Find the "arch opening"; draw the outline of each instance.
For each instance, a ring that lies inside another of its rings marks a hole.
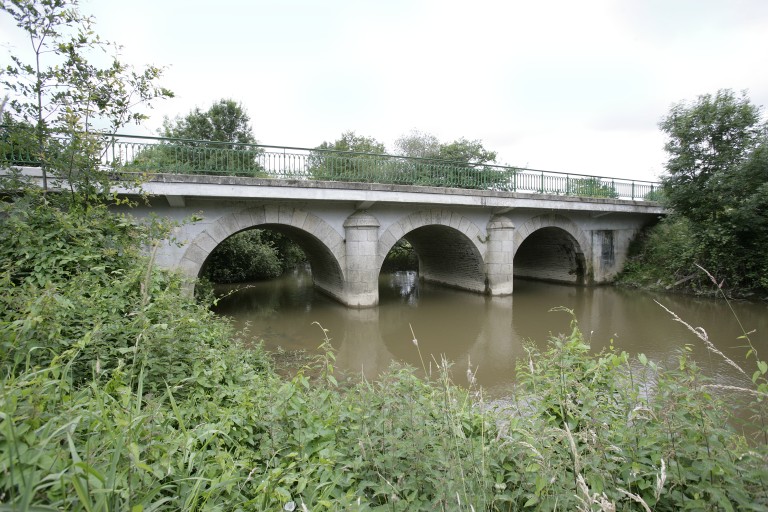
[[[461,232],[451,227],[442,225],[429,225],[419,227],[405,234],[402,238],[410,244],[418,259],[418,273],[419,279],[452,287],[481,293],[485,292],[485,278],[482,257],[473,243]]]
[[[257,230],[265,232],[277,233],[299,248],[310,271],[314,285],[322,291],[326,291],[332,295],[336,295],[335,290],[342,290],[343,282],[342,271],[334,255],[325,244],[312,234],[293,226],[288,225],[267,223],[255,225],[230,235],[227,240],[238,234]],[[214,262],[216,249],[213,249],[201,266],[198,277],[204,276],[210,269],[210,265]],[[250,256],[246,253],[235,256],[245,258]],[[253,257],[261,257],[254,253]],[[216,246],[218,249],[223,241]],[[221,264],[219,260],[214,263]]]
[[[513,267],[514,278],[519,278],[580,285],[586,283],[586,260],[578,241],[564,229],[557,227],[544,227],[533,232],[521,243],[514,256]]]
[[[234,284],[274,279],[306,262],[306,255],[299,245],[293,241],[293,238],[277,230],[260,227],[254,227],[237,232],[219,243],[210,253],[201,267],[199,276],[217,284]]]

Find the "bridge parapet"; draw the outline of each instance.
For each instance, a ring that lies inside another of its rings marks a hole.
[[[185,174],[217,176],[242,176],[258,178],[335,182],[389,184],[515,192],[537,194],[641,200],[657,200],[659,195],[660,184],[648,181],[554,172],[518,167],[406,157],[397,155],[334,151],[336,150],[179,139],[115,134],[111,135],[93,134],[101,164],[112,172]],[[33,145],[19,143],[20,138],[8,136],[7,129],[0,128],[0,156],[9,166],[40,166]],[[67,148],[67,139],[61,138],[56,148]]]

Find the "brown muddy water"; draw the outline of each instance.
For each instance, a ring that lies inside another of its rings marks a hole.
[[[740,322],[763,359],[768,358],[768,304],[761,302],[731,302],[734,313],[724,301],[676,295],[655,294],[613,287],[581,287],[520,280],[515,282],[514,295],[507,297],[488,297],[421,282],[415,272],[398,272],[380,275],[380,303],[378,307],[363,309],[347,308],[313,289],[310,270],[298,269],[278,279],[255,283],[222,299],[216,309],[219,314],[231,317],[240,330],[247,327],[250,340],[262,341],[268,350],[303,350],[313,353],[324,339],[320,326],[326,330],[337,353],[337,368],[373,380],[395,360],[422,369],[420,356],[413,343],[412,327],[426,366],[444,356],[453,363],[452,374],[457,384],[466,385],[469,368],[490,398],[504,398],[513,385],[515,360],[525,357],[524,342],[531,341],[543,348],[550,336],[570,332],[570,315],[552,308],[564,307],[573,310],[583,334],[596,352],[613,341],[615,347],[633,354],[642,353],[658,363],[675,366],[682,347],[692,345],[692,358],[719,384],[742,386],[750,384],[749,380],[721,358],[706,350],[701,342],[683,325],[677,322],[654,301],[658,301],[694,327],[702,327],[715,346],[751,374],[756,368],[754,358],[746,360],[747,348]],[[217,293],[226,293],[234,287],[218,287]]]

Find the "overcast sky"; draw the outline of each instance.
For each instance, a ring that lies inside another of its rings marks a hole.
[[[134,64],[154,64],[168,67],[162,83],[174,91],[177,97],[157,105],[145,130],[156,131],[165,115],[173,117],[228,97],[241,102],[250,115],[256,139],[265,144],[310,147],[338,138],[346,129],[378,139],[392,151],[395,139],[413,129],[433,134],[445,143],[461,137],[482,140],[486,148],[498,151],[500,163],[546,170],[654,180],[664,171],[664,138],[656,126],[672,104],[723,88],[746,90],[753,103],[768,106],[768,0],[466,0],[460,3],[448,0],[219,0],[215,2],[190,0],[81,0],[81,11],[95,15],[97,34],[124,45],[123,58]]]

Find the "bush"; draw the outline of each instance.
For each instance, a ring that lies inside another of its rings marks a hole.
[[[279,276],[287,270],[293,268],[306,259],[304,254],[300,247],[289,238],[279,233],[267,230],[254,229],[235,234],[224,241],[213,251],[205,263],[202,272],[202,276],[215,283],[235,283],[271,279]]]
[[[689,219],[676,215],[670,215],[641,235],[630,248],[630,256],[622,272],[617,279],[617,283],[639,287],[686,291],[698,294],[719,294],[719,287],[713,287],[710,278],[696,266],[706,268],[715,278],[720,288],[728,294],[739,295],[757,293],[768,293],[768,262],[767,258],[755,257],[755,249],[738,249],[746,243],[735,241],[737,232],[714,227],[705,231],[699,230]]]
[[[492,473],[502,491],[496,500],[510,503],[510,509],[534,506],[539,510],[763,510],[768,504],[768,494],[764,482],[768,474],[768,450],[764,443],[753,447],[730,426],[733,403],[726,404],[715,395],[686,350],[682,350],[674,367],[664,368],[641,355],[635,360],[613,348],[593,356],[575,324],[572,334],[553,339],[543,354],[533,346],[528,346],[529,360],[518,362],[517,371],[519,386],[514,398],[517,407],[508,417],[508,431],[502,455],[493,462]],[[761,419],[768,413],[763,399],[760,406]],[[749,396],[754,390],[742,389]]]
[[[77,346],[77,351],[69,361],[71,378],[78,385],[93,378],[109,379],[112,370],[142,371],[145,388],[155,391],[182,384],[196,365],[206,360],[207,349],[230,345],[231,331],[224,321],[213,322],[213,313],[183,295],[181,277],[153,270],[150,259],[139,255],[139,241],[145,239],[143,230],[124,217],[111,214],[103,206],[73,211],[60,210],[35,197],[26,197],[5,205],[0,224],[4,242],[0,247],[0,285],[5,291],[0,297],[0,370],[9,373],[46,367],[59,355]],[[184,344],[184,350],[179,350],[179,342]]]

